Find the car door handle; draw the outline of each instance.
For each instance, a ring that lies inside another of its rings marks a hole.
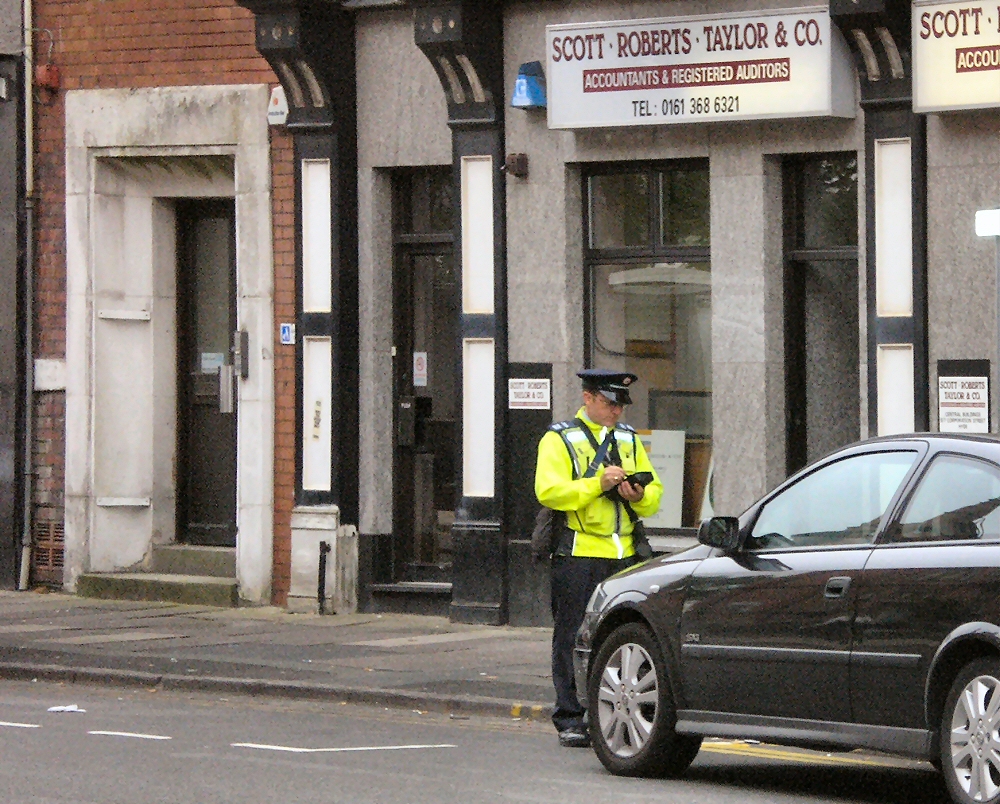
[[[837,576],[829,579],[825,587],[824,596],[827,598],[840,598],[845,596],[851,584],[852,578],[844,576]]]

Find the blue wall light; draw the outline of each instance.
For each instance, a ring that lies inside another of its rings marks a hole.
[[[515,83],[511,105],[516,108],[529,109],[543,109],[547,107],[545,76],[540,62],[536,61],[521,64]]]

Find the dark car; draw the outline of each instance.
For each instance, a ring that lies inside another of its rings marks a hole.
[[[593,747],[606,768],[619,775],[676,775],[687,769],[705,736],[744,738],[831,750],[868,748],[927,760],[941,768],[954,802],[993,802],[1000,799],[1000,441],[987,437],[923,434],[871,440],[843,449],[800,471],[737,518],[717,517],[702,523],[697,547],[677,555],[655,559],[609,579],[596,589],[576,641],[576,686],[587,704]]]

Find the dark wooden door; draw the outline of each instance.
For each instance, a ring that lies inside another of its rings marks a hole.
[[[236,325],[234,201],[230,200],[179,201],[177,209],[178,284],[177,346],[178,450],[177,485],[177,540],[196,545],[236,546],[236,398],[233,368],[232,340]]]

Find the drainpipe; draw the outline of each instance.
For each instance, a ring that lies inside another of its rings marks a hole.
[[[21,542],[22,548],[18,589],[24,591],[29,587],[32,545],[31,524],[33,429],[33,295],[34,223],[33,150],[34,144],[33,127],[34,123],[33,104],[33,17],[32,0],[23,0],[23,31],[24,53],[23,85],[24,95],[24,195],[25,203],[24,234],[25,240],[23,272],[25,345],[24,354],[24,425],[22,522],[23,526]]]

